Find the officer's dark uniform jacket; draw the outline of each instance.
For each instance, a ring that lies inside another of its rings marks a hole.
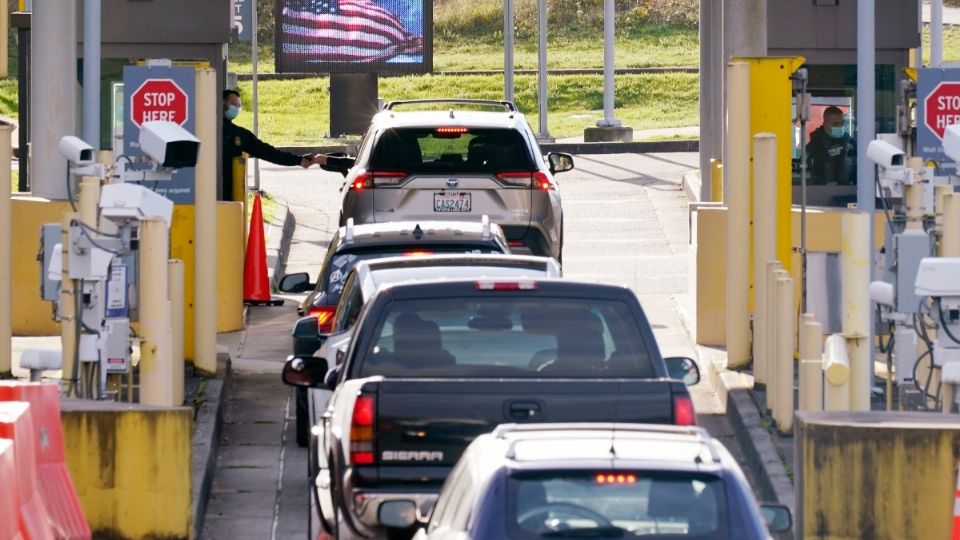
[[[813,131],[807,146],[808,169],[811,184],[823,185],[828,184],[844,185],[855,183],[856,148],[848,133],[838,139],[832,137],[821,127]]]
[[[303,156],[280,150],[260,140],[250,131],[233,123],[230,119],[223,118],[223,127],[222,184],[223,199],[230,200],[232,196],[232,166],[233,158],[240,157],[244,151],[251,156],[279,165],[292,166],[301,164]]]

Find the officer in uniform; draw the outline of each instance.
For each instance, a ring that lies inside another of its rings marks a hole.
[[[856,150],[853,140],[845,126],[843,110],[835,106],[831,106],[824,109],[822,125],[812,132],[807,148],[808,166],[811,184],[824,185],[845,185],[855,183]]]

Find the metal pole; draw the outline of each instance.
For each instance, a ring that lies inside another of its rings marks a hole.
[[[765,385],[768,381],[768,356],[765,352],[766,326],[771,315],[766,310],[766,297],[770,292],[770,285],[766,279],[766,266],[768,262],[776,259],[776,252],[777,142],[776,136],[770,133],[754,134],[754,162],[753,239],[754,245],[753,268],[755,284],[754,294],[755,304],[753,323],[753,361],[755,382]]]
[[[876,104],[875,99],[875,61],[876,57],[875,26],[875,8],[876,0],[858,0],[857,33],[857,205],[860,210],[867,213],[867,218],[871,226],[867,227],[867,235],[864,239],[867,258],[867,265],[865,279],[853,286],[863,290],[857,296],[867,299],[863,307],[867,314],[868,321],[865,328],[865,343],[871,344],[867,360],[866,411],[870,408],[869,400],[873,377],[872,346],[874,342],[874,330],[868,319],[873,310],[868,291],[869,285],[873,278],[874,231],[873,218],[875,207],[875,189],[876,167],[866,154],[869,144],[875,137]],[[851,399],[855,401],[864,399],[863,395],[857,396],[856,381],[851,386]]]
[[[805,313],[807,309],[807,184],[808,179],[806,145],[806,126],[809,116],[809,97],[806,92],[808,77],[807,70],[803,68],[798,71],[796,76],[799,82],[799,92],[796,99],[797,107],[796,112],[800,125],[800,158],[801,180],[801,221],[800,234],[801,238],[800,245],[801,264],[800,287],[801,291],[800,306],[801,313]]]
[[[69,232],[72,221],[78,218],[78,214],[68,212],[63,215],[61,222],[61,280],[59,308],[61,325],[62,377],[66,387],[63,395],[69,397],[77,397],[78,388],[78,364],[77,360],[79,332],[78,332],[79,310],[77,306],[77,295],[75,294],[76,282],[69,277],[70,237]]]
[[[258,2],[255,0],[250,1],[252,13],[251,15],[252,59],[252,90],[253,112],[253,132],[255,136],[259,137],[259,119],[258,82],[258,50],[259,46],[258,41]],[[254,190],[260,192],[260,179],[259,160],[253,157],[254,171]],[[246,186],[246,174],[244,177],[244,183]]]
[[[67,166],[66,158],[60,155],[58,148],[61,137],[76,133],[76,73],[73,62],[77,55],[77,27],[76,1],[56,2],[36,2],[31,19],[32,29],[31,73],[39,75],[30,88],[31,112],[31,191],[34,196],[66,201],[68,193],[64,179]]]
[[[548,67],[547,60],[547,4],[546,0],[538,0],[538,102],[539,110],[538,114],[539,124],[539,135],[542,137],[549,137],[548,116],[548,92],[547,71]]]
[[[794,407],[794,364],[796,311],[793,306],[794,292],[793,281],[787,272],[781,270],[776,281],[777,309],[776,317],[777,337],[777,353],[772,359],[777,365],[777,379],[768,385],[768,392],[773,391],[775,400],[774,417],[778,428],[781,434],[790,434],[792,430]]]
[[[505,0],[504,17],[504,100],[514,102],[514,4],[514,0]]]
[[[871,216],[865,212],[845,212],[841,219],[841,248],[842,332],[847,340],[850,359],[850,410],[865,411],[870,410],[870,395],[872,384],[872,367],[873,345],[870,326],[872,313],[869,293],[871,252],[869,241],[871,225]]]
[[[29,159],[28,144],[30,140],[30,121],[31,117],[30,106],[30,66],[31,60],[30,47],[31,30],[27,28],[18,28],[18,95],[27,98],[19,100],[18,107],[20,122],[18,133],[18,149],[19,183],[18,190],[25,193],[29,188]]]
[[[714,143],[713,133],[714,129],[710,97],[714,91],[714,64],[712,60],[711,49],[712,41],[715,30],[714,18],[716,9],[720,4],[714,1],[700,1],[699,6],[699,39],[700,59],[699,80],[700,100],[699,104],[700,130],[699,166],[701,179],[700,200],[705,201],[714,200],[712,190],[712,162],[717,156],[713,155]]]
[[[750,233],[750,133],[750,69],[748,63],[736,62],[727,65],[728,100],[727,153],[724,159],[724,174],[726,181],[725,203],[728,209],[727,217],[726,312],[726,344],[729,369],[747,366],[750,358],[749,307],[749,288],[750,248],[748,240]]]
[[[822,344],[823,338],[822,325],[817,322],[813,314],[806,313],[801,316],[800,329],[799,352],[800,368],[799,394],[800,398],[799,411],[818,411],[823,410],[823,371],[822,358],[823,348]]]
[[[96,149],[100,149],[100,89],[101,67],[101,0],[84,0],[83,15],[84,24],[83,33],[83,114],[82,118],[83,130],[83,140]]]
[[[217,258],[205,255],[216,253],[217,245],[216,198],[217,144],[217,125],[220,115],[216,90],[216,74],[212,68],[197,69],[196,94],[196,135],[201,142],[199,158],[196,168],[195,217],[195,266],[194,307],[195,337],[194,364],[198,372],[206,374],[217,374],[216,334],[217,326]]]
[[[142,285],[139,290],[141,350],[140,371],[140,403],[150,405],[173,406],[172,341],[167,269],[169,233],[164,219],[151,217],[140,221],[139,281]]]
[[[185,304],[184,293],[184,264],[182,260],[172,259],[168,261],[168,289],[170,309],[171,341],[171,358],[172,380],[171,386],[172,396],[172,405],[177,406],[184,402],[184,308]]]
[[[943,62],[943,0],[931,0],[931,13],[930,34],[931,38],[930,45],[930,63],[931,67],[940,67]]]
[[[615,33],[615,0],[604,0],[604,85],[603,96],[604,118],[596,123],[598,127],[618,127],[622,124],[614,117],[614,99],[615,51],[614,47]]]
[[[11,192],[11,138],[13,127],[5,123],[0,125],[0,379],[12,377],[12,348],[11,344],[12,334],[11,305],[12,290],[11,286],[12,268],[12,246],[13,226]]]

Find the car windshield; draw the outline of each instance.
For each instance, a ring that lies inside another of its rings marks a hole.
[[[438,245],[421,244],[410,246],[390,246],[377,249],[370,249],[345,252],[335,254],[326,270],[326,274],[321,282],[326,284],[326,293],[338,296],[342,291],[349,273],[359,261],[398,256],[412,256],[442,254],[491,254],[502,253],[502,251],[488,244],[442,244]]]
[[[722,479],[712,475],[696,473],[622,471],[595,471],[518,473],[508,478],[507,515],[510,538],[521,539],[548,538],[619,538],[720,540],[730,538]]]
[[[503,297],[501,296],[395,301],[386,306],[360,368],[360,377],[376,375],[392,376],[449,377],[593,378],[599,377],[649,378],[655,376],[648,349],[638,323],[626,303],[616,300],[600,300],[538,297]]]
[[[387,130],[381,136],[371,159],[370,169],[381,171],[400,171],[408,174],[475,173],[493,174],[502,172],[533,171],[534,165],[522,135],[514,129],[474,128],[396,128]]]

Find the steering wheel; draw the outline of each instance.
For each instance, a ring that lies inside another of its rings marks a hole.
[[[561,502],[552,502],[539,505],[530,509],[518,516],[518,522],[525,528],[530,529],[539,524],[532,518],[553,512],[574,517],[582,517],[590,520],[597,524],[598,527],[609,527],[613,526],[612,522],[605,516],[589,508],[569,503]]]

